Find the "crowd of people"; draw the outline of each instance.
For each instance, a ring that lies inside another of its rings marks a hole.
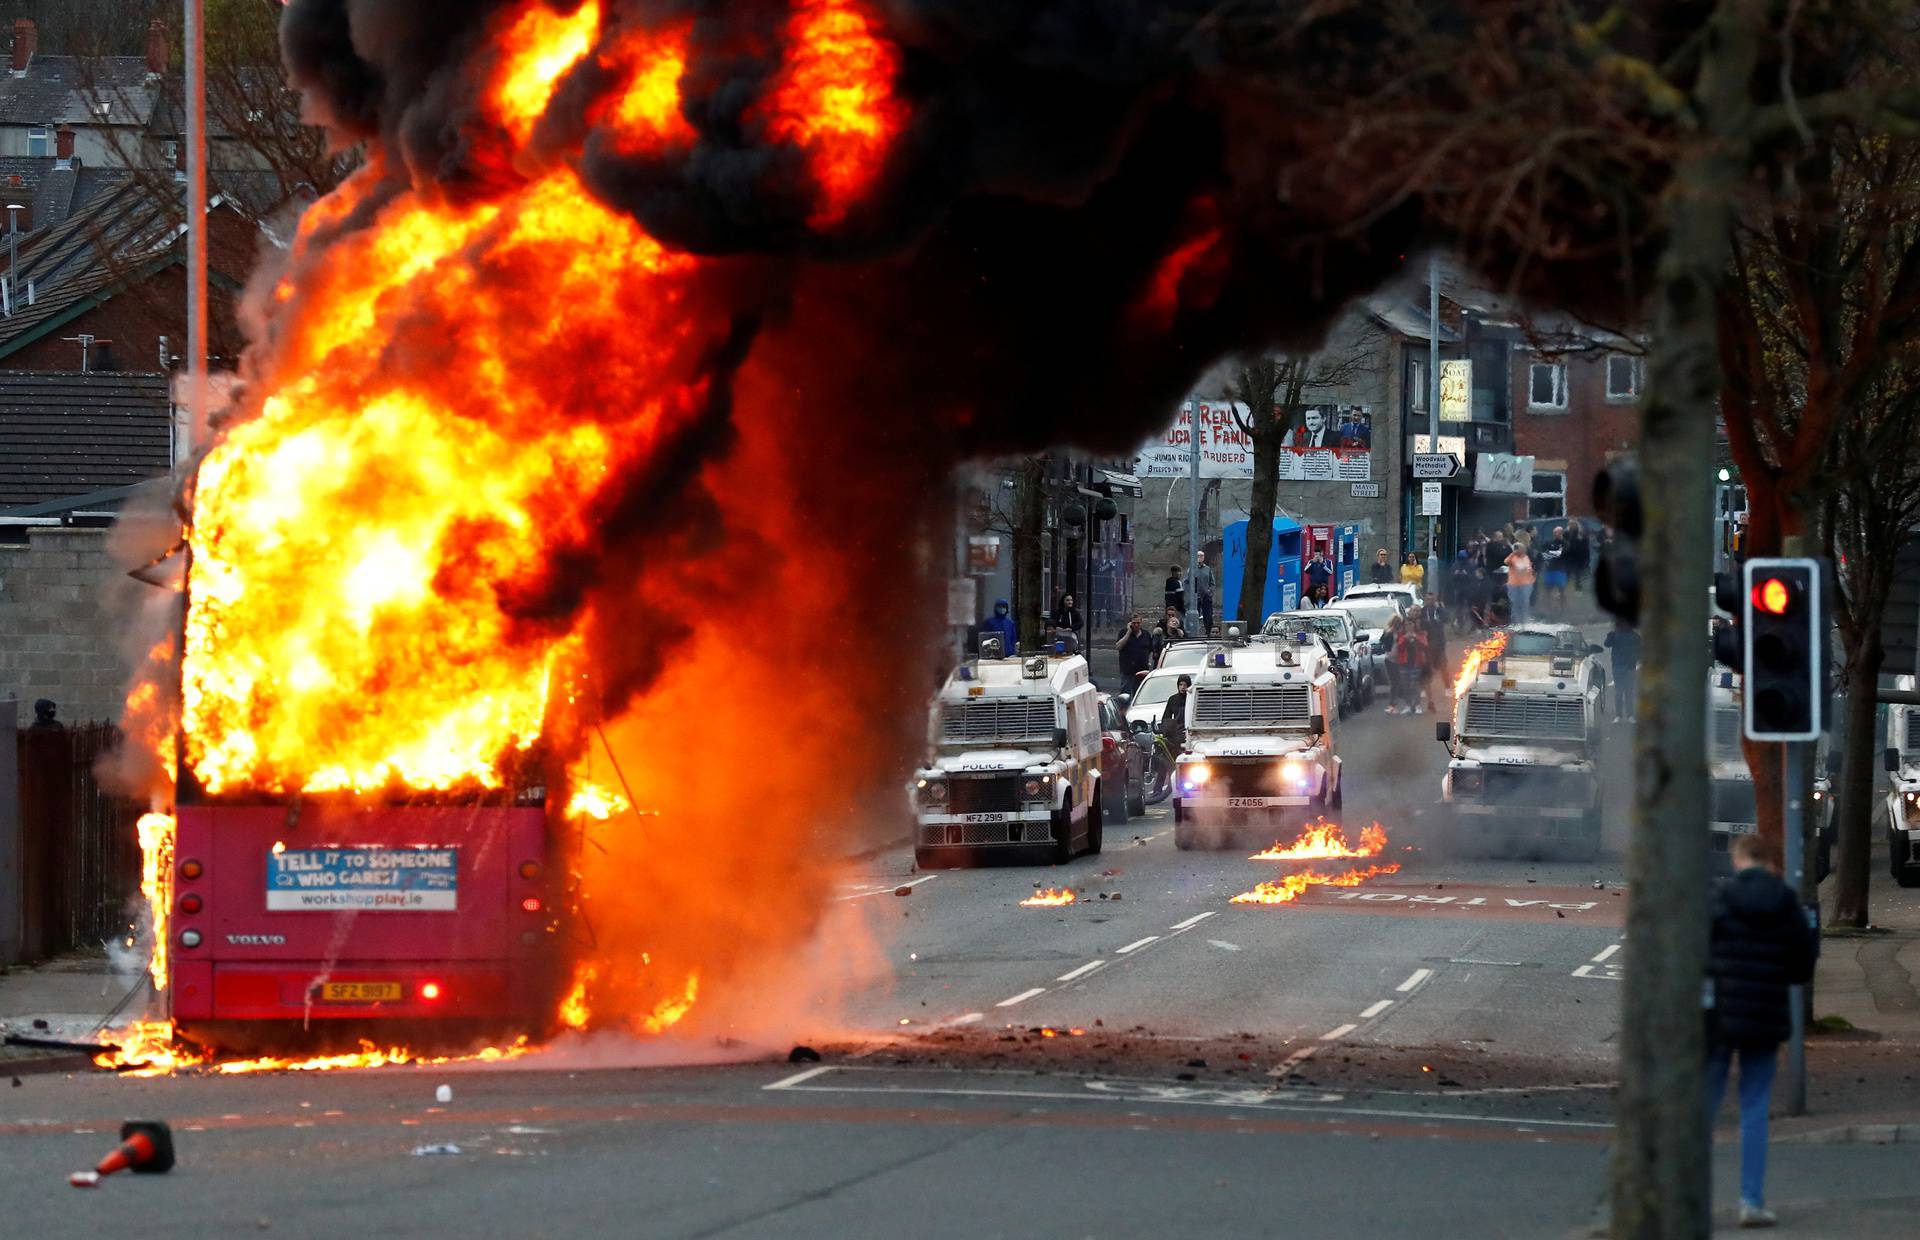
[[[1570,592],[1585,593],[1593,564],[1605,545],[1597,547],[1582,523],[1572,522],[1543,533],[1509,523],[1500,529],[1482,530],[1453,558],[1443,590],[1461,630],[1498,627],[1568,613]]]

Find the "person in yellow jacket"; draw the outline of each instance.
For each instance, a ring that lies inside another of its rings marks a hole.
[[[1424,578],[1424,570],[1419,561],[1417,553],[1409,552],[1399,571],[1400,583],[1418,588],[1422,586]]]

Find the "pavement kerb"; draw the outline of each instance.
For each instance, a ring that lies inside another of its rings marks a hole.
[[[1920,1121],[1861,1123],[1776,1133],[1771,1139],[1774,1144],[1801,1144],[1816,1145],[1839,1144],[1920,1144]]]
[[[17,1078],[31,1075],[91,1071],[96,1069],[93,1057],[84,1053],[71,1053],[33,1056],[16,1059],[0,1058],[0,1075],[10,1075]]]

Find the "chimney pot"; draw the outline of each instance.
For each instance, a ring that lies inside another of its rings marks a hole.
[[[166,72],[170,58],[170,44],[165,23],[156,17],[149,23],[146,46],[146,64],[149,75],[161,75]]]
[[[23,17],[15,20],[14,25],[12,51],[12,71],[17,74],[24,74],[37,48],[37,31],[33,19]]]
[[[56,130],[56,156],[63,164],[71,161],[74,153],[75,141],[75,132],[70,125],[61,124]]]

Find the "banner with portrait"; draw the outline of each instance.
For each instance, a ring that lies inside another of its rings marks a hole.
[[[1243,403],[1199,401],[1183,403],[1174,423],[1159,437],[1142,446],[1136,458],[1136,474],[1145,477],[1185,476],[1190,472],[1191,445],[1198,437],[1201,478],[1253,478],[1253,441],[1241,427],[1248,410]],[[1280,481],[1369,482],[1373,424],[1370,406],[1358,404],[1315,404],[1297,409],[1285,430],[1279,464]]]

